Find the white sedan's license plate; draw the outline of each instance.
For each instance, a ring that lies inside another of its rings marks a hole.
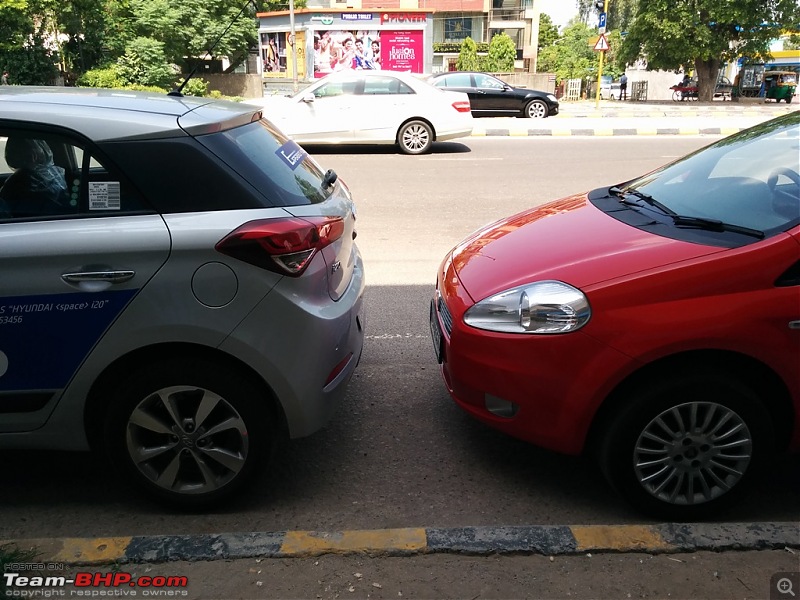
[[[431,337],[433,342],[435,355],[438,363],[442,363],[443,357],[443,342],[436,310],[435,301],[432,301],[430,307],[430,323]]]

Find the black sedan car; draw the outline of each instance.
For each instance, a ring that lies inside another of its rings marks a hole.
[[[555,95],[542,91],[513,87],[498,78],[486,73],[457,71],[431,75],[427,80],[436,87],[468,93],[473,117],[518,116],[532,118],[543,118],[556,115],[559,110],[559,103]]]

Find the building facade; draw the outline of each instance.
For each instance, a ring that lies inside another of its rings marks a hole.
[[[336,70],[372,68],[426,73],[454,70],[461,43],[468,37],[478,43],[489,42],[493,35],[506,32],[517,45],[516,69],[532,72],[536,71],[536,45],[539,16],[536,0],[330,0],[324,5],[312,4],[312,0],[306,8],[290,11],[259,13],[259,70],[266,84],[292,80],[307,82]]]

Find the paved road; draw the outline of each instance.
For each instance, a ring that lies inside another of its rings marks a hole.
[[[426,157],[405,157],[388,150],[319,154],[321,164],[334,167],[350,185],[359,203],[359,241],[368,263],[368,338],[365,356],[344,406],[326,431],[291,445],[279,468],[230,509],[207,514],[179,515],[142,503],[106,474],[102,461],[59,455],[4,455],[4,484],[0,489],[0,538],[38,547],[44,560],[112,563],[145,562],[124,568],[138,573],[189,574],[194,598],[301,597],[493,597],[624,597],[628,594],[683,598],[766,597],[771,570],[800,570],[796,555],[783,548],[800,548],[798,460],[777,464],[766,485],[724,520],[704,526],[668,526],[643,520],[618,501],[591,466],[575,459],[554,456],[492,432],[467,418],[450,403],[433,366],[425,318],[435,265],[449,246],[480,224],[528,205],[639,173],[716,139],[712,136],[666,137],[658,139],[478,139],[442,145]],[[699,548],[726,551],[714,554],[683,554]],[[211,564],[192,561],[216,558]]]

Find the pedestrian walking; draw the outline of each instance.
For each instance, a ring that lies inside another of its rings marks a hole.
[[[9,85],[9,74],[7,70],[3,70],[2,77],[0,77],[0,85]]]
[[[624,101],[627,100],[627,89],[628,79],[627,74],[623,73],[620,79],[620,100]]]

